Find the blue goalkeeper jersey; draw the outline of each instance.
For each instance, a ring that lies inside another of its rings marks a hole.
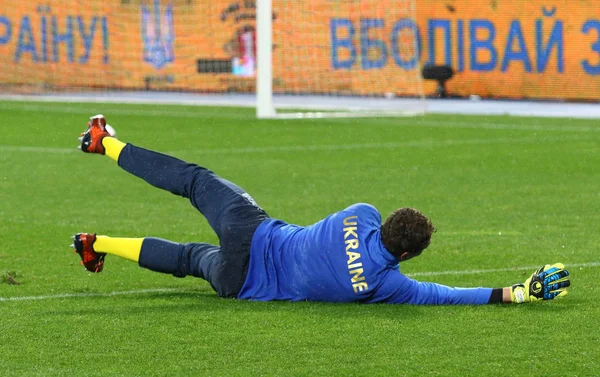
[[[274,219],[267,219],[256,229],[252,242],[248,275],[237,298],[264,301],[275,300],[378,303],[439,304],[487,304],[492,288],[453,288],[438,284],[418,282],[400,273],[398,261],[383,247],[380,233],[381,217],[378,211],[370,204],[355,204],[312,225],[304,227],[290,224]]]

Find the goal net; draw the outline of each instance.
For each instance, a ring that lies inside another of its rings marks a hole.
[[[67,95],[84,100],[127,99],[200,104],[257,106],[257,115],[264,117],[344,116],[408,114],[423,113],[425,108],[419,58],[421,41],[418,36],[414,0],[272,0],[107,0],[101,1],[61,0],[49,2],[3,0],[0,8],[0,96],[42,94],[60,99]]]
[[[425,113],[426,108],[419,58],[419,43],[416,18],[415,0],[385,1],[379,0],[355,1],[282,1],[258,0],[257,23],[258,62],[257,113],[259,117],[296,117],[404,115]],[[290,108],[304,108],[304,111],[289,111]]]

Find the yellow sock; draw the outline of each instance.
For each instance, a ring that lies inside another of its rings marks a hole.
[[[138,263],[141,249],[144,238],[115,238],[99,235],[93,245],[94,251],[115,255]]]
[[[126,145],[126,144],[117,139],[113,137],[107,137],[102,138],[102,144],[105,149],[105,154],[113,160],[118,161],[119,156],[121,152]]]

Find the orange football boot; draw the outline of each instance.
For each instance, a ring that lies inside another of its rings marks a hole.
[[[82,260],[81,264],[90,272],[98,273],[102,271],[106,253],[98,253],[93,249],[93,245],[96,239],[96,234],[78,233],[72,237],[74,242],[74,244],[70,246],[74,248],[74,252],[78,253]]]
[[[90,153],[105,154],[105,149],[102,143],[102,139],[107,136],[112,136],[106,128],[107,123],[105,118],[101,113],[90,118],[87,130],[83,133],[79,139],[81,143],[79,147],[83,152]]]

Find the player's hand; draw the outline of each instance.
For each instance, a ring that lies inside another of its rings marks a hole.
[[[557,263],[552,265],[545,265],[536,271],[526,280],[524,284],[516,284],[511,287],[511,301],[514,303],[519,303],[542,300],[550,300],[559,297],[565,296],[567,292],[566,288],[570,286],[569,274],[562,263]]]

